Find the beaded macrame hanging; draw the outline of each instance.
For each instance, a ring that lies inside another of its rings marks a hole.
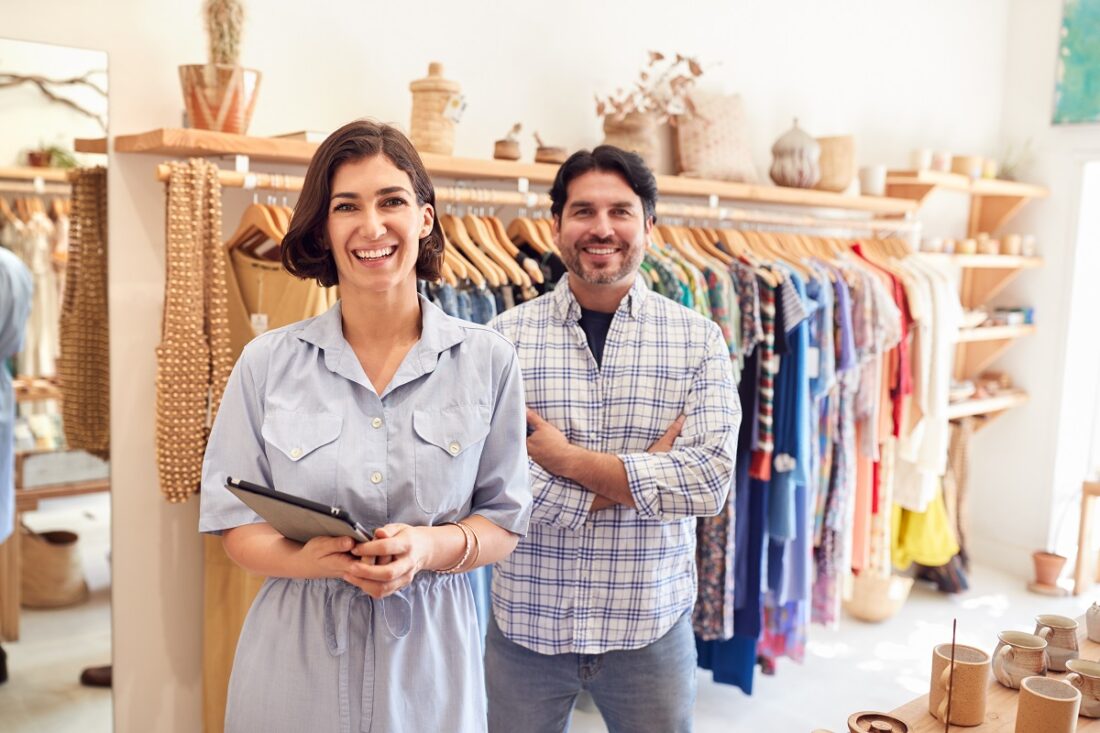
[[[96,167],[77,171],[72,186],[72,210],[65,286],[61,308],[58,374],[63,395],[62,412],[66,440],[70,448],[84,450],[105,460],[109,460],[110,444],[109,336],[107,292],[107,209],[106,168]]]
[[[166,280],[161,342],[157,348],[156,405],[156,447],[160,486],[170,503],[182,502],[198,491],[201,481],[202,461],[210,426],[232,368],[227,309],[225,259],[221,251],[221,190],[216,165],[194,158],[186,163],[170,162],[167,209]]]

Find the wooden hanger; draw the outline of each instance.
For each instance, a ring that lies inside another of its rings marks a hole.
[[[707,256],[716,260],[726,269],[733,260],[732,256],[718,248],[715,244],[718,240],[717,234],[714,230],[706,228],[695,228],[691,230],[701,251]]]
[[[439,215],[441,225],[449,240],[454,247],[465,256],[470,263],[482,274],[489,285],[495,288],[500,286],[506,279],[506,275],[483,253],[479,249],[470,238],[462,222],[457,216],[450,214]]]
[[[279,259],[279,246],[264,248],[262,255],[259,250],[265,243],[270,241],[280,246],[286,233],[280,226],[269,207],[258,203],[253,203],[247,207],[242,216],[237,229],[225,243],[226,250],[237,249],[249,255],[275,261]]]
[[[468,213],[463,217],[462,221],[473,242],[492,260],[504,271],[512,284],[521,287],[530,287],[531,280],[515,261],[501,247],[493,234],[481,218]]]
[[[536,230],[542,235],[544,243],[549,250],[560,257],[560,254],[554,241],[554,236],[550,221],[546,219],[536,219],[534,222]]]
[[[17,216],[5,198],[0,197],[0,216],[7,222],[13,222],[17,220]]]
[[[554,252],[544,241],[541,233],[536,227],[533,220],[527,217],[517,217],[508,226],[506,233],[513,242],[518,242],[527,244],[541,254],[548,254]]]
[[[450,264],[456,275],[461,280],[466,280],[473,283],[478,287],[485,287],[486,281],[482,273],[460,254],[454,246],[444,234],[444,248],[445,260]]]
[[[441,263],[440,269],[442,280],[453,287],[457,287],[458,283],[458,279],[447,261],[444,259]]]
[[[515,261],[521,253],[509,236],[502,221],[496,216],[483,217],[489,229],[495,236],[499,244]],[[544,278],[541,270],[536,262],[530,258],[525,258],[522,267],[534,283],[544,284]]]

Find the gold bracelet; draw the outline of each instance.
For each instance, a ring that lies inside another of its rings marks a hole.
[[[468,525],[465,521],[459,521],[457,524],[468,529],[474,540],[474,547],[473,556],[469,562],[469,567],[472,568],[476,566],[480,556],[480,540],[473,528]]]
[[[476,540],[476,536],[472,537],[473,533],[469,528],[460,522],[448,522],[444,524],[454,525],[462,531],[465,542],[464,552],[458,562],[454,565],[448,568],[436,571],[441,574],[457,574],[469,558],[473,545]]]

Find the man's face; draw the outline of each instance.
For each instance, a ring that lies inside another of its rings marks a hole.
[[[651,224],[645,219],[641,199],[618,173],[593,170],[579,176],[570,182],[567,189],[567,197],[560,220],[554,222],[555,239],[563,260],[571,275],[590,285],[630,286],[644,255],[646,240]]]

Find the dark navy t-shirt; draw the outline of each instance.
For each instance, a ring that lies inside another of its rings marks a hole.
[[[582,307],[579,323],[586,335],[589,347],[598,365],[602,366],[602,358],[606,337],[614,317],[615,313],[605,313],[586,309]]]

